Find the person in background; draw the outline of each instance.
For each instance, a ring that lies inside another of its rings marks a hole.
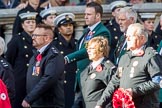
[[[116,70],[116,68],[114,64],[108,59],[110,48],[110,47],[108,44],[108,40],[105,38],[101,36],[98,36],[93,38],[88,42],[87,46],[87,50],[89,58],[92,62],[85,68],[81,74],[81,90],[83,95],[83,99],[85,103],[86,108],[93,108],[96,106],[97,102],[101,97],[103,92],[104,91],[115,72]],[[107,107],[104,108],[110,108],[112,107],[111,102],[109,103],[107,103]]]
[[[81,37],[78,41],[77,47],[77,51],[74,52],[69,54],[64,57],[65,59],[65,63],[71,63],[77,61],[77,68],[75,85],[75,89],[76,95],[75,97],[74,108],[77,107],[84,108],[82,101],[82,98],[80,90],[80,74],[87,66],[90,62],[89,58],[88,60],[88,55],[85,46],[86,46],[88,41],[92,38],[101,35],[105,37],[109,40],[109,45],[111,42],[111,37],[110,33],[107,29],[102,23],[101,20],[103,12],[103,9],[101,5],[95,2],[91,2],[86,5],[85,13],[85,17],[84,15],[86,25],[88,25],[88,27],[83,31],[83,35]]]
[[[128,28],[126,34],[127,38],[126,39],[128,52],[125,53],[121,58],[119,62],[116,74],[112,77],[112,79],[109,83],[102,96],[98,102],[97,101],[97,106],[94,108],[104,108],[105,102],[108,102],[112,100],[112,96],[115,90],[118,88],[125,90],[127,92],[134,103],[135,108],[159,108],[158,92],[160,88],[160,81],[162,81],[162,60],[159,55],[153,48],[149,47],[146,45],[148,37],[148,33],[145,30],[144,26],[139,23],[134,23],[136,24],[131,24]]]
[[[75,15],[72,13],[62,13],[55,18],[54,23],[55,26],[58,31],[54,39],[54,44],[55,46],[60,52],[63,56],[67,55],[76,51],[76,44],[77,40],[75,38]],[[76,66],[76,62],[72,62],[74,63],[67,64],[66,63],[64,72],[65,78],[64,83],[65,101],[65,108],[71,108],[74,102],[74,94],[75,96],[74,90],[75,78],[76,73],[75,73],[77,68]],[[70,100],[69,98],[70,96]]]
[[[20,4],[20,0],[0,0],[0,9],[6,9],[15,8]]]
[[[145,2],[145,0],[129,0],[129,3],[133,5],[136,4],[141,4]]]
[[[152,47],[156,50],[158,48],[159,44],[162,39],[162,36],[158,35],[154,30],[154,24],[156,16],[157,13],[140,13],[140,17],[142,21],[143,26],[144,24],[145,29],[148,33],[148,40],[147,45]]]
[[[10,100],[11,106],[13,106],[13,102],[15,97],[15,80],[14,78],[12,66],[2,57],[3,52],[4,54],[5,47],[5,43],[3,38],[1,36],[0,38],[0,78],[4,83],[7,89],[8,95]],[[2,94],[1,97],[3,96]],[[3,101],[2,98],[1,100]],[[2,89],[1,87],[0,89]]]
[[[127,4],[125,1],[121,0],[117,1],[115,1],[110,4],[110,7],[112,14],[113,17],[105,23],[105,25],[110,32],[111,34],[111,38],[112,36],[111,41],[112,41],[110,53],[109,57],[111,61],[114,61],[114,51],[116,47],[118,41],[123,34],[123,32],[121,32],[118,22],[117,16],[121,8],[125,7]]]
[[[57,15],[57,14],[56,10],[55,10],[51,8],[47,8],[49,9],[45,9],[40,12],[40,17],[41,15],[42,21],[43,23],[48,25],[52,27],[53,31],[55,29],[54,24],[53,22]]]
[[[34,30],[35,30],[36,24],[36,15],[39,13],[34,12],[28,13],[29,12],[25,13],[21,13],[19,17],[20,17],[21,21],[22,29],[23,27],[23,32],[20,33],[12,37],[11,41],[9,42],[7,46],[7,50],[5,54],[6,60],[11,64],[13,68],[13,72],[15,80],[15,84],[16,94],[14,103],[14,107],[12,108],[22,108],[21,103],[26,94],[26,78],[27,70],[29,65],[29,61],[33,54],[33,51],[31,51],[35,48],[32,45],[32,40],[31,36]]]
[[[162,36],[162,13],[160,16],[160,20],[158,25],[155,31],[158,35]]]
[[[129,25],[135,23],[137,20],[137,14],[132,8],[128,7],[123,7],[125,8],[121,8],[119,12],[117,17],[118,19],[119,26],[121,31],[122,32],[124,33],[120,38],[118,41],[117,46],[116,44],[116,49],[114,51],[114,64],[117,65],[118,65],[118,63],[120,59],[120,58],[126,51],[126,38],[125,34],[127,29]]]
[[[32,37],[33,42],[33,46],[37,49],[37,53],[34,53],[34,54],[30,60],[26,81],[27,94],[22,102],[22,106],[26,108],[30,107],[39,108],[64,108],[64,88],[63,83],[64,77],[63,79],[64,65],[64,59],[60,52],[57,50],[53,44],[53,36],[54,38],[52,27],[44,24],[39,24],[34,31]]]
[[[70,6],[69,0],[49,0],[45,2],[40,5],[40,7],[47,9],[47,8],[59,6]]]
[[[84,0],[78,4],[76,5],[85,5],[91,2],[95,2],[100,4],[104,4],[104,0]]]
[[[37,12],[38,14],[36,18],[36,22],[37,24],[41,22],[41,18],[39,14],[39,13],[44,9],[39,7],[40,3],[40,0],[28,0],[27,4],[24,9],[23,7],[22,9],[18,11],[16,18],[13,25],[12,35],[15,36],[17,34],[22,32],[23,30],[22,26],[21,25],[21,19],[19,15],[22,13],[33,12]]]

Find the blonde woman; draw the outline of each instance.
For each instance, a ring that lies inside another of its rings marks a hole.
[[[107,58],[109,54],[110,47],[108,45],[108,40],[105,38],[100,36],[92,38],[88,43],[87,48],[87,50],[89,58],[92,62],[90,64],[81,74],[81,89],[82,93],[86,108],[94,108],[97,103],[97,102],[101,97],[103,92],[107,86],[112,76],[115,72],[115,68],[116,69],[113,63]],[[106,103],[109,104],[106,108],[112,108],[109,106],[110,104],[110,103]]]

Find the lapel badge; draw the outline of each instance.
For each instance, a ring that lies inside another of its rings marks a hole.
[[[135,67],[138,65],[138,61],[134,61],[133,64],[134,68]]]
[[[90,76],[91,79],[94,79],[96,76],[95,72],[94,74],[93,72]]]

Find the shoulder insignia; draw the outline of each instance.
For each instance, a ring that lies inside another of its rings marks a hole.
[[[107,60],[105,64],[112,69],[116,67],[115,66],[110,60]]]
[[[1,65],[4,67],[8,67],[8,65],[4,60],[0,60]]]
[[[51,50],[54,54],[57,54],[59,52],[55,49],[57,48],[52,47]]]

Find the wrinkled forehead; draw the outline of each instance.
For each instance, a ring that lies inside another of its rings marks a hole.
[[[128,28],[126,32],[127,37],[128,36],[132,36],[136,34],[137,30],[137,27],[131,27],[133,26],[129,27]]]

